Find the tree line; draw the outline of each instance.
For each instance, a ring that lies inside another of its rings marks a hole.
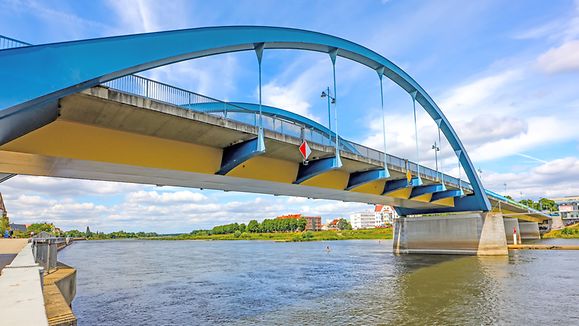
[[[265,233],[288,232],[295,232],[304,231],[306,226],[307,222],[303,217],[299,219],[265,219],[260,223],[256,220],[251,220],[247,225],[243,223],[240,224],[234,223],[216,226],[209,230],[195,230],[191,232],[191,235],[201,235],[224,234],[234,234],[238,232],[241,233],[247,232],[248,233]]]
[[[555,202],[555,201],[545,198],[541,198],[536,202],[531,199],[525,199],[518,201],[518,202],[531,208],[537,210],[542,211],[557,212],[558,210],[558,206]],[[509,199],[514,200],[511,196],[504,196]]]

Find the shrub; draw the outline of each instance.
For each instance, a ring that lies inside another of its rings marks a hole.
[[[234,237],[237,238],[239,238],[242,234],[242,232],[238,230],[237,229],[234,233]]]
[[[312,232],[310,231],[306,231],[301,233],[303,234],[301,235],[304,240],[309,240],[313,238],[314,236]]]

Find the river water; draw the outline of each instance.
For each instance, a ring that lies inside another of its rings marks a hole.
[[[579,325],[579,251],[512,251],[509,257],[473,257],[434,255],[392,255],[392,241],[352,241],[281,243],[262,241],[128,241],[90,241],[78,242],[59,253],[59,260],[77,268],[77,294],[72,306],[80,325],[200,325],[219,324],[256,325],[479,325],[488,324],[511,325]],[[559,240],[558,243],[579,244],[573,240]]]

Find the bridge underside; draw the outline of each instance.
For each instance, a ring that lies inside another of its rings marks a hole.
[[[448,182],[443,189],[437,180],[422,174],[419,185],[416,178],[409,182],[406,178],[406,169],[399,166],[388,166],[390,177],[382,178],[383,162],[347,152],[341,154],[342,167],[332,169],[333,147],[312,143],[312,161],[321,161],[319,171],[307,172],[297,148],[301,143],[301,139],[265,130],[265,153],[250,149],[257,133],[256,127],[195,111],[102,87],[95,87],[84,92],[66,97],[60,101],[59,117],[56,121],[0,147],[0,175],[3,181],[16,174],[112,181],[272,194],[390,205],[399,207],[423,209],[452,209],[455,205],[455,200],[471,192],[467,189],[463,193]],[[490,198],[494,211],[526,221],[542,222],[545,217],[505,203],[499,204],[495,199]],[[246,143],[249,151],[241,156],[241,162],[235,162],[235,155]]]
[[[254,127],[140,97],[117,92],[103,87],[97,87],[78,94],[68,96],[60,101],[60,115],[56,121],[0,147],[0,173],[48,176],[189,187],[295,196],[356,202],[385,204],[410,208],[454,207],[455,197],[433,198],[433,193],[426,191],[413,195],[413,184],[389,189],[385,184],[406,179],[405,171],[390,167],[390,179],[377,179],[361,183],[347,191],[352,174],[363,172],[383,168],[382,162],[349,153],[342,153],[342,167],[329,168],[308,176],[299,184],[295,184],[300,174],[302,160],[298,150],[301,139],[266,131],[264,154],[249,157],[221,175],[216,173],[222,169],[228,148],[256,138],[256,131]],[[333,148],[311,143],[313,160],[333,157]],[[424,186],[437,182],[423,177]]]

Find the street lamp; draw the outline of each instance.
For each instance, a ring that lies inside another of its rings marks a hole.
[[[328,121],[328,127],[330,131],[332,130],[331,125],[331,104],[335,104],[336,102],[336,98],[331,95],[329,86],[327,89],[321,93],[321,98],[327,98]],[[329,135],[330,137],[330,141],[331,139],[331,135]]]
[[[437,176],[437,180],[439,177],[438,160],[438,154],[437,154],[440,150],[439,146],[437,145],[436,140],[432,146],[433,151],[434,149],[435,157],[436,170]]]
[[[328,120],[329,128],[331,131],[331,121],[330,108],[330,104],[335,104],[335,97],[331,96],[331,95],[329,87],[327,87],[327,89],[321,93],[321,98],[327,98],[328,112]]]

